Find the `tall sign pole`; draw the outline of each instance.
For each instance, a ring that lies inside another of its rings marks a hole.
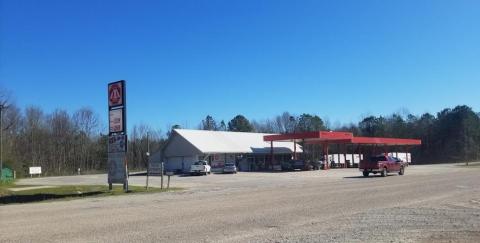
[[[128,170],[126,153],[127,151],[127,136],[126,113],[126,84],[124,80],[113,82],[108,84],[108,101],[109,123],[108,160],[108,179],[109,189],[112,190],[113,184],[123,184],[124,191],[128,191]]]

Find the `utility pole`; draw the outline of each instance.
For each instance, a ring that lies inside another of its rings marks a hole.
[[[2,180],[3,164],[3,129],[2,123],[3,119],[3,113],[2,115],[3,109],[6,107],[2,104],[0,104],[0,181]]]

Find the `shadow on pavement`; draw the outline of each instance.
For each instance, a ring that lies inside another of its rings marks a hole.
[[[370,175],[367,177],[366,177],[362,175],[358,176],[352,176],[342,177],[345,179],[369,179],[383,177],[380,175]]]
[[[129,173],[129,176],[146,176],[147,173],[145,172],[138,172],[134,173]]]
[[[53,199],[69,198],[69,197],[73,198],[74,197],[84,197],[96,195],[103,193],[104,192],[98,191],[93,191],[95,192],[90,192],[70,194],[59,195],[57,194],[44,194],[22,195],[12,195],[4,196],[0,197],[0,205],[2,204],[23,203],[27,203],[43,201]]]

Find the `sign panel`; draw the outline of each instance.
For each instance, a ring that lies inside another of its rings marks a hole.
[[[123,109],[116,109],[114,110],[110,110],[109,113],[109,132],[111,133],[115,133],[124,132],[123,111]]]
[[[109,153],[113,153],[126,152],[127,142],[126,135],[111,135],[110,137],[109,135],[108,152]]]
[[[161,174],[162,168],[162,167],[161,163],[150,162],[149,165],[149,173],[152,174]]]
[[[111,189],[113,183],[119,183],[124,184],[124,189],[128,191],[128,173],[126,155],[127,148],[126,121],[126,91],[125,81],[122,80],[108,84],[109,127],[108,158],[108,178],[109,188]]]
[[[29,167],[29,174],[32,175],[39,174],[43,173],[41,171],[41,167]]]
[[[109,108],[113,107],[122,106],[124,105],[124,81],[117,81],[119,82],[110,83],[108,86],[108,94]]]
[[[108,183],[121,183],[123,184],[126,180],[127,176],[126,175],[126,153],[124,152],[120,152],[118,153],[109,153],[108,158]]]

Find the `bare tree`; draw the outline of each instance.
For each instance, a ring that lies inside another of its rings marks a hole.
[[[42,150],[45,149],[44,141],[45,136],[41,136],[45,133],[44,114],[40,107],[28,107],[25,111],[24,127],[25,131],[25,140],[24,144],[30,149],[27,149],[26,154],[28,155],[28,159],[31,159],[32,166],[37,165],[41,165],[42,157]]]
[[[297,117],[292,114],[291,114],[288,112],[283,112],[283,113],[275,118],[275,123],[276,131],[279,133],[290,133],[294,132],[297,122]]]
[[[18,124],[19,114],[19,110],[13,103],[11,96],[11,92],[6,90],[7,89],[0,88],[0,176],[4,165],[3,163],[6,156],[4,154],[4,149],[3,149],[5,141],[8,141],[12,146],[14,140],[10,138],[16,134],[14,130],[19,127],[13,127]]]
[[[279,133],[276,129],[275,122],[269,119],[265,119],[267,120],[259,121],[253,120],[252,123],[256,132],[265,133]]]
[[[99,120],[98,115],[94,113],[92,109],[84,107],[74,113],[72,117],[73,123],[77,132],[77,145],[82,153],[76,153],[80,156],[75,162],[75,168],[80,167],[86,168],[89,170],[93,169],[94,165],[93,164],[94,162],[90,152],[92,144],[93,134],[97,132],[99,127]]]
[[[51,145],[50,151],[53,153],[51,157],[56,161],[56,165],[54,165],[57,173],[61,174],[63,170],[73,169],[69,160],[73,157],[70,153],[70,150],[72,146],[72,137],[73,125],[70,119],[69,115],[66,111],[57,109],[50,116],[48,120],[49,126],[51,130],[52,135],[50,143]],[[70,165],[70,168],[67,166]]]
[[[76,128],[87,135],[87,137],[91,137],[93,133],[99,132],[97,130],[99,127],[99,121],[98,114],[94,113],[92,109],[90,108],[84,107],[77,111],[73,114],[72,119]]]

